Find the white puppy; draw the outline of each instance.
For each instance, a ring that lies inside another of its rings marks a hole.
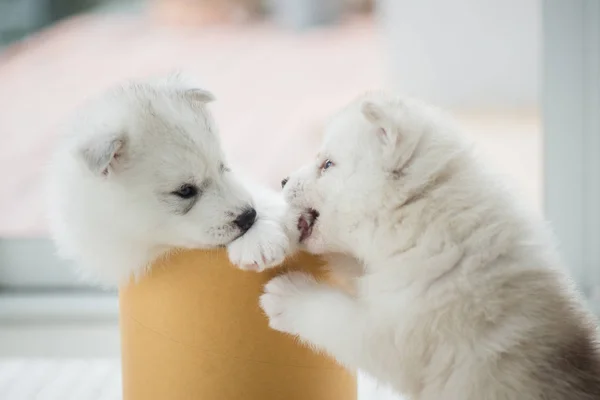
[[[453,127],[436,111],[413,100],[374,93],[359,98],[335,116],[327,128],[325,140],[316,159],[289,177],[284,189],[288,201],[301,215],[297,222],[305,248],[314,253],[342,253],[355,259],[363,269],[355,281],[356,292],[351,294],[317,282],[306,275],[296,273],[279,276],[268,283],[260,302],[274,329],[300,336],[303,341],[332,355],[350,368],[361,368],[413,400],[600,400],[600,355],[596,323],[565,276],[543,223],[522,209],[512,195],[478,161]]]
[[[76,261],[85,275],[100,284],[110,286],[126,283],[130,278],[141,276],[153,260],[174,248],[211,248],[227,246],[231,261],[245,268],[258,270],[281,263],[291,243],[279,222],[287,206],[281,195],[242,182],[230,169],[222,150],[216,127],[206,104],[214,99],[210,93],[197,87],[176,74],[169,78],[129,84],[108,93],[91,102],[79,112],[71,132],[60,145],[50,166],[48,199],[51,232],[62,255]]]

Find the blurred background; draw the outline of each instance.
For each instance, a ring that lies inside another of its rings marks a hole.
[[[598,311],[600,271],[600,2],[591,0],[115,0],[0,0],[0,400],[87,400],[120,398],[118,315],[116,294],[87,287],[76,279],[67,263],[56,258],[45,229],[43,184],[44,165],[64,123],[83,100],[123,80],[182,70],[198,77],[219,99],[213,106],[229,157],[266,185],[277,186],[282,176],[313,155],[321,138],[321,128],[327,115],[365,90],[384,88],[415,95],[449,109],[489,160],[508,176],[521,197],[551,220],[561,244],[563,255],[590,304]],[[392,399],[391,395],[367,379],[361,379],[361,400]]]

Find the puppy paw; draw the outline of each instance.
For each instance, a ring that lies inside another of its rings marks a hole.
[[[291,272],[277,277],[268,282],[265,286],[264,293],[260,298],[260,305],[267,316],[269,320],[269,326],[273,329],[283,332],[293,334],[299,334],[301,330],[301,325],[305,319],[306,306],[309,306],[311,298],[319,291],[320,286],[312,276],[303,273],[295,272]]]
[[[290,241],[282,227],[279,227],[274,221],[258,221],[256,225],[244,235],[233,242],[228,247],[228,254],[231,262],[235,265],[244,270],[250,270],[259,272],[278,265],[282,263],[287,255],[290,251]]]

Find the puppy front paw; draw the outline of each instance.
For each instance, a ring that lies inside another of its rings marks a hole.
[[[258,221],[256,225],[244,235],[233,242],[228,246],[228,254],[231,262],[235,265],[242,269],[255,271],[259,272],[278,265],[282,263],[290,251],[290,241],[282,227],[278,226],[274,221]]]
[[[291,334],[300,334],[305,317],[306,307],[308,307],[312,298],[319,290],[320,284],[311,276],[307,274],[296,272],[291,272],[279,276],[269,281],[265,286],[264,293],[260,298],[260,305],[267,316],[269,320],[269,325],[272,329]]]

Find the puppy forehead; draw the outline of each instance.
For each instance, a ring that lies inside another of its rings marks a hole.
[[[167,148],[161,154],[159,153],[146,157],[138,166],[138,171],[147,176],[152,176],[151,182],[156,189],[161,192],[169,192],[184,184],[208,185],[210,183],[219,182],[222,178],[218,166],[221,162],[212,155],[200,151],[188,149],[173,151]]]
[[[334,154],[341,155],[346,154],[350,155],[359,149],[369,145],[370,139],[369,135],[371,130],[373,130],[363,117],[358,109],[347,109],[333,117],[326,126],[325,134],[321,151],[324,154]]]
[[[133,130],[137,131],[137,134],[143,137],[142,141],[149,144],[158,150],[163,146],[175,150],[194,153],[202,149],[202,155],[211,154],[219,154],[221,145],[211,116],[204,107],[195,106],[179,99],[160,98],[153,101],[148,101],[138,105],[137,114],[133,116]]]

